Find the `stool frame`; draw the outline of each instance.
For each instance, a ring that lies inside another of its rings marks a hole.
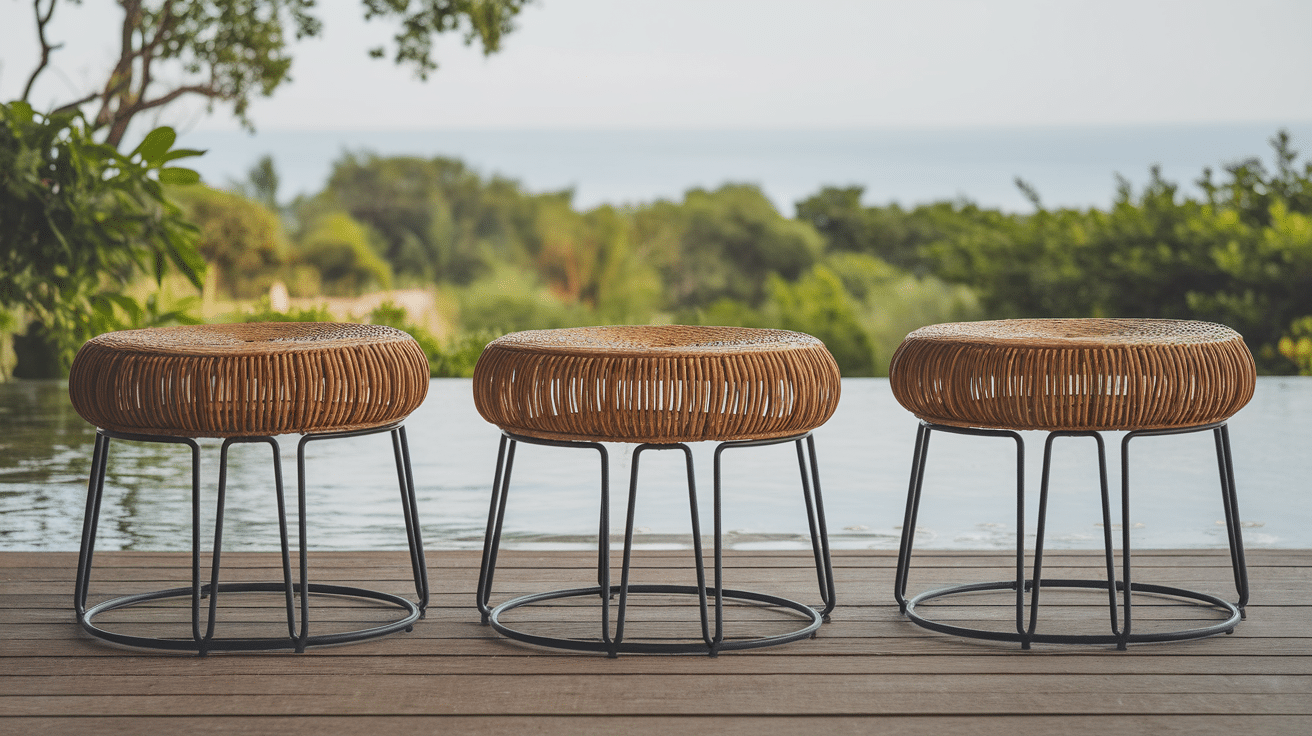
[[[1122,580],[1116,579],[1105,447],[1100,431],[1049,431],[1045,444],[1032,577],[1027,579],[1025,569],[1024,440],[1017,431],[940,425],[921,420],[918,426],[898,557],[894,593],[901,612],[914,623],[927,629],[962,637],[1021,643],[1022,649],[1029,649],[1032,643],[1085,644],[1114,644],[1123,651],[1129,643],[1179,641],[1233,632],[1235,625],[1244,618],[1249,592],[1228,428],[1226,421],[1183,427],[1127,431],[1121,441],[1121,527]],[[1013,439],[1017,449],[1017,535],[1015,580],[948,586],[907,598],[906,593],[913,545],[931,433],[937,431],[963,435]],[[1231,563],[1239,602],[1231,603],[1218,597],[1181,588],[1132,582],[1131,571],[1129,443],[1139,437],[1176,435],[1210,430],[1214,435]],[[1065,437],[1091,437],[1097,442],[1107,581],[1068,579],[1042,580],[1043,549],[1053,440]],[[1046,634],[1036,632],[1041,588],[1077,588],[1107,590],[1111,633],[1107,635]],[[1006,632],[950,625],[925,618],[916,609],[917,604],[958,594],[1012,589],[1015,593],[1016,632]],[[1227,618],[1212,625],[1166,632],[1132,633],[1132,592],[1178,597],[1212,606],[1227,614]],[[1118,619],[1117,593],[1121,595],[1122,625]],[[1030,592],[1029,614],[1026,620],[1025,592]]]
[[[536,645],[569,650],[603,652],[612,658],[621,653],[705,653],[713,657],[722,651],[765,647],[813,637],[836,603],[832,566],[814,440],[810,432],[780,438],[720,442],[714,452],[713,500],[714,582],[709,588],[706,583],[692,452],[686,443],[641,443],[633,450],[620,584],[611,585],[609,526],[610,499],[609,454],[602,443],[535,438],[503,431],[500,441],[477,591],[477,606],[483,622],[509,638]],[[600,461],[600,511],[597,586],[544,592],[517,597],[493,607],[490,601],[517,444],[597,450]],[[722,454],[729,449],[790,443],[795,443],[822,606],[816,608],[778,596],[723,588],[722,499]],[[680,450],[685,458],[697,586],[629,584],[640,456],[648,451]],[[623,639],[629,594],[697,594],[700,608],[701,642],[679,643],[634,642]],[[536,635],[509,627],[499,619],[504,613],[522,606],[556,599],[596,596],[602,601],[601,630],[599,639],[571,639]],[[723,606],[725,599],[763,603],[796,612],[806,619],[807,625],[788,633],[760,638],[725,640]],[[611,635],[610,600],[618,595],[615,631]],[[710,625],[709,598],[715,601],[714,631]]]
[[[302,435],[297,446],[299,561],[299,581],[294,581],[292,575],[279,441],[273,436],[241,436],[225,438],[221,447],[211,568],[208,583],[201,582],[201,510],[200,447],[194,438],[97,430],[75,581],[74,605],[79,623],[86,632],[102,640],[133,647],[196,652],[202,656],[211,651],[244,651],[288,649],[303,653],[307,647],[354,642],[403,630],[412,631],[414,622],[423,617],[429,602],[429,589],[405,426],[397,422],[379,427]],[[405,526],[418,604],[399,596],[356,587],[308,582],[305,447],[310,442],[390,432],[397,471]],[[142,442],[180,444],[190,448],[192,459],[192,586],[113,598],[88,607],[87,601],[111,439]],[[240,443],[264,443],[272,449],[284,582],[219,582],[229,446]],[[217,602],[220,593],[282,592],[286,599],[287,637],[215,638]],[[192,639],[170,639],[127,635],[103,629],[93,621],[98,614],[151,601],[191,596]],[[310,633],[309,599],[309,595],[332,595],[368,599],[394,605],[405,614],[395,621],[360,630],[316,635]],[[202,632],[201,602],[208,597],[208,615]],[[295,602],[295,596],[300,595],[299,626]]]

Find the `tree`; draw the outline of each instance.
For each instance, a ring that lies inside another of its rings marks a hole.
[[[30,338],[53,349],[57,362],[67,366],[80,343],[100,332],[125,326],[139,326],[144,313],[140,305],[121,294],[122,287],[143,270],[161,280],[170,262],[200,287],[206,266],[195,250],[196,231],[165,196],[162,183],[190,184],[200,179],[194,171],[170,165],[178,159],[195,155],[195,151],[173,149],[176,134],[169,128],[156,129],[127,155],[91,140],[89,126],[76,110],[41,116],[24,103],[0,104],[0,264],[0,309],[22,308],[31,324]]]
[[[273,281],[287,276],[282,271],[287,260],[288,245],[278,216],[259,203],[236,194],[199,185],[176,188],[168,193],[182,208],[184,216],[199,229],[197,248],[210,269],[209,280],[215,289],[237,298],[251,298],[266,293]]]
[[[231,104],[237,119],[250,128],[247,109],[254,94],[268,96],[288,78],[292,63],[290,42],[318,35],[323,27],[315,12],[315,0],[116,0],[125,13],[118,34],[118,58],[100,86],[58,108],[60,112],[96,102],[98,109],[91,121],[94,132],[104,132],[104,142],[118,149],[130,123],[137,115],[189,96]],[[512,20],[529,0],[362,0],[365,20],[395,21],[398,29],[392,40],[390,54],[396,64],[411,66],[422,80],[438,67],[433,57],[434,36],[460,31],[466,44],[480,42],[485,55],[499,50],[502,36],[513,29]],[[48,27],[60,0],[33,0],[36,32],[42,55],[27,81],[22,100],[28,102],[34,85],[60,45],[47,36]],[[380,46],[369,51],[375,59],[388,55],[390,49]]]

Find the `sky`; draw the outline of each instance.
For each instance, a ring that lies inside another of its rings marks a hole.
[[[906,1],[814,0],[804,3],[769,0],[540,0],[523,11],[502,52],[486,57],[449,36],[438,44],[439,71],[425,84],[387,61],[368,60],[363,50],[388,36],[386,25],[363,22],[358,1],[320,0],[326,33],[296,46],[292,81],[252,106],[252,119],[265,130],[367,130],[455,128],[746,129],[962,127],[1312,121],[1312,96],[1306,75],[1312,68],[1312,3],[1301,0],[1098,0],[924,0]],[[34,101],[40,106],[86,88],[112,58],[117,10],[112,0],[85,0],[81,7],[62,2],[52,37],[67,41]],[[0,0],[0,99],[16,98],[36,57],[29,1]],[[233,129],[235,123],[221,110],[207,117],[194,106],[170,111],[167,123],[198,129]]]
[[[538,189],[574,186],[586,205],[621,197],[676,196],[685,186],[717,184],[717,179],[758,181],[782,207],[818,182],[869,181],[876,198],[921,199],[962,195],[1022,207],[1012,175],[1035,176],[1003,152],[992,165],[957,171],[950,160],[917,165],[941,146],[922,138],[923,154],[894,141],[868,148],[908,150],[903,167],[890,169],[885,158],[820,165],[805,147],[791,151],[790,164],[761,162],[772,148],[805,138],[769,138],[717,161],[704,153],[710,138],[682,151],[683,162],[634,147],[679,147],[679,137],[613,143],[648,171],[624,175],[597,168],[614,154],[575,141],[553,153],[529,138],[514,139],[515,131],[597,131],[892,132],[916,136],[932,131],[1053,130],[1155,126],[1155,137],[1107,145],[1107,151],[1157,147],[1173,126],[1216,126],[1165,164],[1190,176],[1231,156],[1266,154],[1265,139],[1279,127],[1312,131],[1312,42],[1312,0],[808,0],[538,0],[524,10],[500,52],[487,57],[450,35],[437,42],[438,70],[423,83],[410,70],[367,58],[366,49],[389,38],[386,24],[363,22],[359,0],[318,0],[325,34],[295,44],[291,81],[250,106],[258,136],[246,136],[223,104],[210,115],[199,101],[172,106],[144,123],[174,125],[188,142],[212,151],[197,166],[212,184],[242,174],[262,151],[282,150],[278,163],[293,191],[311,191],[322,183],[332,159],[346,148],[461,156],[481,170],[513,176]],[[119,12],[113,0],[61,1],[50,37],[64,43],[31,100],[46,109],[92,88],[112,62]],[[0,0],[0,100],[17,97],[37,56],[29,0]],[[1056,175],[1045,188],[1057,202],[1082,202],[1114,191],[1113,171],[1141,175],[1152,162],[1135,152],[1135,158],[1091,164]],[[1086,144],[1077,135],[1042,150],[1054,166]],[[396,141],[433,140],[420,150],[389,149],[389,131]],[[895,176],[903,189],[877,190],[873,182]],[[506,149],[518,143],[529,152],[518,158]],[[918,174],[927,183],[917,190],[907,181]]]

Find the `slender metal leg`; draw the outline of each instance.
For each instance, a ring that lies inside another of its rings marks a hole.
[[[497,462],[489,507],[489,515],[484,540],[484,546],[476,597],[482,623],[487,625],[491,610],[489,603],[501,533],[515,451],[517,443],[503,434],[500,441]]]
[[[1122,600],[1123,616],[1124,622],[1116,648],[1123,651],[1127,649],[1132,625],[1132,598],[1133,586],[1131,572],[1132,557],[1131,540],[1129,462],[1129,441],[1139,434],[1129,431],[1122,440],[1121,452],[1122,468],[1121,508],[1122,522],[1122,577],[1123,581]]]
[[[213,639],[216,622],[217,601],[219,594],[219,578],[226,493],[227,468],[229,447],[234,442],[234,438],[228,438],[221,444],[219,478],[217,489],[214,541],[211,559],[211,576],[208,588],[209,604],[206,632],[200,642],[200,653],[203,657],[208,652],[205,644]],[[198,626],[199,611],[193,611],[193,617]]]
[[[1046,530],[1046,515],[1049,495],[1053,441],[1062,433],[1050,432],[1045,441],[1040,488],[1039,511],[1037,521],[1033,571],[1031,581],[1031,596],[1028,626],[1024,626],[1019,616],[1017,622],[1018,633],[1022,636],[1022,649],[1029,649],[1032,642],[1032,637],[1036,629],[1042,577],[1043,548]]]
[[[1235,478],[1227,423],[1213,429],[1216,446],[1221,479],[1223,502],[1229,547],[1236,588],[1239,599],[1236,604],[1242,617],[1246,617],[1245,608],[1249,599],[1249,587],[1238,505]]]
[[[694,557],[703,641],[711,648],[714,644],[709,627],[708,602],[699,513],[692,452],[685,444],[678,445],[684,451],[687,477]]]
[[[203,637],[200,631],[199,613],[200,607],[200,599],[209,593],[202,590],[200,579],[200,537],[201,521],[198,445],[193,458],[192,515],[193,532],[192,537],[192,617],[193,639],[197,643],[199,656],[206,656],[206,650],[202,643]]]
[[[895,599],[899,605],[899,613],[906,614],[907,599],[905,595],[908,581],[909,569],[918,515],[918,510],[931,431],[930,427],[922,421],[918,426],[913,453],[912,467],[902,529],[895,579]]]
[[[421,617],[425,614],[429,599],[429,589],[421,530],[418,515],[412,468],[410,461],[406,431],[403,426],[392,430],[391,435],[396,462],[409,550]]]
[[[588,443],[584,446],[592,447],[599,452],[601,477],[598,545],[599,553],[599,592],[602,604],[601,630],[603,643],[608,647],[608,656],[614,657],[618,656],[616,648],[618,645],[617,640],[612,640],[610,633],[610,595],[611,591],[609,523],[610,514],[609,493],[609,464],[608,453],[604,446],[596,443]]]
[[[295,652],[300,653],[304,652],[309,636],[309,615],[308,604],[310,591],[308,579],[307,503],[306,480],[305,447],[313,435],[305,435],[298,443],[297,467],[298,473],[298,522],[299,544],[299,568],[300,580],[298,588],[300,594],[301,611],[300,630],[295,642]]]
[[[1101,433],[1092,433],[1097,441],[1099,465],[1101,507],[1103,523],[1105,562],[1111,633],[1119,638],[1122,634],[1118,620],[1117,585],[1115,566],[1115,556],[1112,538],[1112,527],[1110,509],[1110,499],[1105,446]]]
[[[799,438],[795,443],[797,452],[803,495],[805,502],[820,595],[823,606],[820,614],[827,619],[836,604],[836,595],[828,537],[814,438],[809,432],[806,436],[807,452],[803,452],[803,440]],[[808,459],[810,479],[808,483]]]
[[[94,447],[92,465],[88,481],[88,489],[75,583],[74,607],[80,623],[85,612],[96,532],[104,485],[104,479],[110,439],[98,430]]]
[[[294,585],[291,571],[284,484],[283,479],[280,448],[275,439],[269,437],[269,443],[272,449],[275,484],[275,489],[278,517],[285,600],[289,637],[294,640],[297,638],[294,597]]]
[[[611,658],[618,658],[618,647],[623,639],[630,579],[632,545],[636,506],[637,483],[641,453],[650,445],[644,444],[636,447],[632,453],[630,483],[626,518],[621,577],[615,635],[608,643],[612,646],[607,654]],[[608,599],[607,586],[602,587],[603,597]]]
[[[1024,465],[1024,450],[1023,441],[1019,434],[1012,433],[1017,445],[1017,484],[1016,493],[1017,505],[1016,536],[1016,577],[1015,586],[1017,627],[1022,634],[1021,649],[1029,649],[1031,645],[1030,636],[1024,633],[1024,595],[1026,587],[1025,568],[1025,560]]]
[[[723,620],[723,604],[724,598],[723,575],[722,508],[722,454],[728,445],[722,442],[716,447],[713,457],[713,523],[715,614],[715,632],[712,638],[710,657],[718,656],[719,648],[724,639]]]

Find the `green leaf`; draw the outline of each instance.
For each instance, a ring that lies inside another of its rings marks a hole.
[[[139,155],[143,160],[151,164],[162,163],[163,158],[176,141],[176,133],[171,127],[163,126],[150,132],[129,156],[135,156]]]
[[[11,119],[20,124],[30,124],[34,117],[34,111],[28,103],[21,101],[14,101],[4,105],[0,105],[0,110],[5,118]]]
[[[160,159],[161,164],[181,158],[201,156],[208,150],[188,149],[175,149],[170,151]]]
[[[160,170],[159,175],[159,181],[164,184],[181,185],[195,184],[200,182],[201,178],[198,172],[191,169],[176,167],[168,167]]]

